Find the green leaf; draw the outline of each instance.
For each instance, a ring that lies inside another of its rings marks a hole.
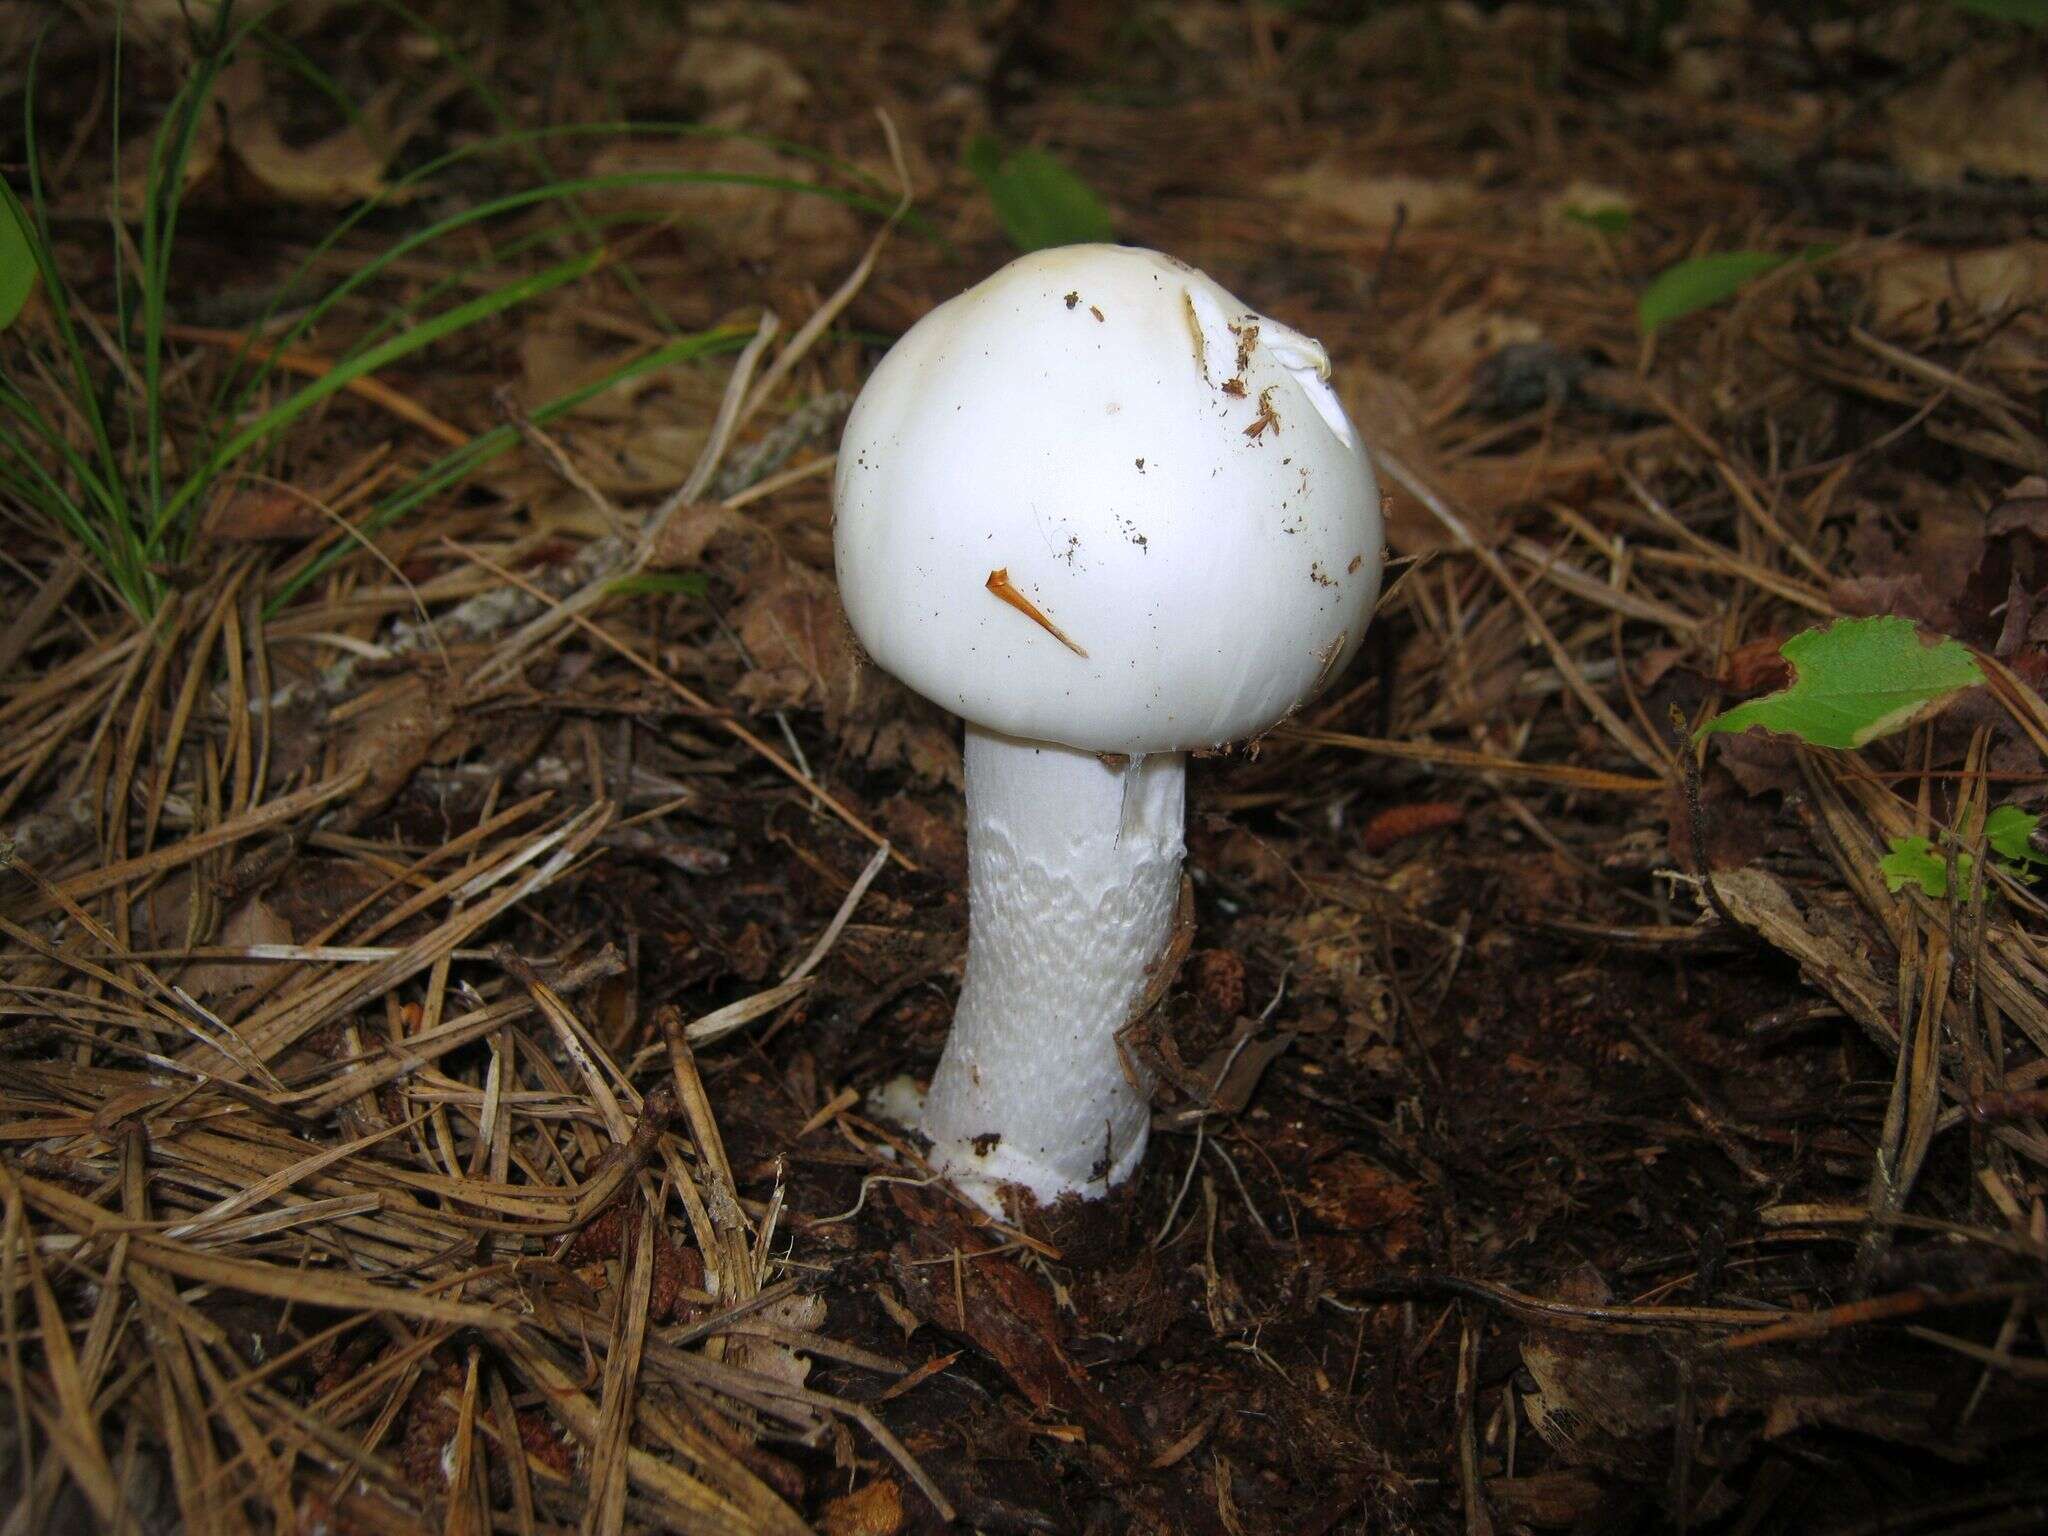
[[[1747,284],[1784,264],[1788,257],[1770,252],[1724,252],[1690,259],[1670,267],[1653,279],[1638,304],[1639,328],[1651,335],[1674,320],[1726,301]]]
[[[621,578],[609,584],[607,593],[618,596],[647,595],[682,595],[701,599],[708,591],[708,579],[702,572],[678,572],[674,573],[645,573]]]
[[[2035,848],[2030,838],[2042,820],[2040,816],[2027,813],[2012,805],[2004,805],[1991,811],[1985,821],[1983,831],[1987,844],[1998,855],[2015,865],[2048,865],[2048,857]]]
[[[1563,209],[1563,217],[1567,220],[1603,234],[1616,235],[1626,233],[1632,225],[1632,211],[1626,207],[1610,205],[1586,209],[1570,208]]]
[[[972,140],[966,155],[967,166],[984,185],[1006,237],[1022,252],[1062,245],[1107,242],[1115,238],[1111,215],[1090,187],[1050,153],[1030,147],[1005,154],[997,140],[983,133]]]
[[[1786,640],[1780,652],[1796,673],[1791,687],[1738,706],[1707,723],[1698,734],[1745,731],[1755,725],[1820,746],[1849,749],[1904,728],[1951,694],[1984,680],[1968,649],[1948,638],[1931,647],[1923,644],[1914,625],[1901,617],[1882,616],[1838,621],[1825,629],[1807,630]]]
[[[23,309],[37,279],[37,264],[31,238],[17,209],[17,201],[11,194],[0,201],[0,332],[11,325]]]
[[[1947,897],[1949,889],[1949,870],[1947,860],[1926,837],[1915,835],[1888,839],[1889,851],[1878,863],[1889,890],[1896,893],[1909,883],[1918,885],[1926,896],[1938,899]],[[1968,882],[1973,859],[1966,852],[1955,855],[1956,874],[1961,881]]]
[[[2016,23],[2038,30],[2048,29],[2048,0],[1949,0],[1954,8],[1994,19]]]

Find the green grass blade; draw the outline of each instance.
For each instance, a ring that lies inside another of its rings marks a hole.
[[[604,261],[603,251],[580,256],[527,278],[516,281],[445,312],[400,335],[357,354],[281,402],[222,443],[159,512],[154,532],[159,538],[165,535],[200,491],[233,462],[323,400],[355,381],[442,339],[585,276]]]
[[[515,446],[521,440],[515,427],[502,425],[443,455],[407,485],[379,504],[360,526],[363,533],[380,531]],[[550,401],[529,413],[529,420],[542,426],[619,384],[654,370],[740,349],[753,334],[752,328],[722,328],[681,337],[634,361]],[[343,544],[332,549],[284,583],[270,599],[267,611],[273,614],[353,550]]]
[[[862,192],[791,180],[773,183],[777,188],[835,200],[852,209],[884,217],[894,213],[895,198],[867,172],[810,147],[775,137],[688,123],[626,120],[602,123],[567,124],[513,130],[456,147],[392,180],[380,193],[351,209],[315,246],[280,286],[280,296],[265,313],[266,321],[309,269],[358,223],[394,199],[413,192],[452,167],[534,143],[592,138],[643,137],[697,137],[742,139],[851,177],[869,190]],[[683,184],[722,179],[721,173],[677,171],[648,173],[665,182]],[[939,238],[928,221],[913,213],[901,220],[904,227],[927,238]],[[569,185],[563,178],[550,177],[542,186]]]
[[[970,144],[965,158],[969,169],[981,181],[1007,237],[1020,252],[1072,244],[1109,242],[1114,239],[1113,217],[1087,183],[1051,154],[1031,147],[1006,153],[995,139],[983,133]]]
[[[339,83],[301,50],[271,29],[266,23],[259,23],[253,30],[253,40],[284,68],[301,79],[317,93],[329,102],[350,126],[360,130],[365,126],[360,110]]]
[[[607,586],[607,592],[614,596],[636,596],[643,595],[704,597],[709,591],[709,578],[701,571],[681,572],[648,572],[616,579]]]
[[[32,248],[32,238],[22,214],[16,212],[19,200],[11,195],[0,207],[0,332],[11,326],[24,307],[39,277],[40,265]]]
[[[2015,23],[2039,31],[2048,29],[2048,0],[1949,0],[1954,8],[1992,19]]]
[[[289,349],[341,299],[361,287],[402,255],[479,221],[543,201],[588,190],[639,184],[743,184],[824,197],[876,217],[894,217],[895,202],[869,173],[811,147],[769,136],[690,123],[630,120],[617,122],[561,125],[515,130],[457,147],[391,181],[377,195],[353,207],[326,232],[276,288],[271,301],[246,331],[252,340],[261,335]],[[268,336],[271,321],[292,301],[309,273],[365,218],[452,167],[528,143],[628,136],[737,138],[843,173],[877,195],[792,180],[694,172],[647,172],[636,181],[629,176],[563,181],[479,204],[417,232],[356,267],[347,278],[315,299],[279,337]],[[230,361],[210,415],[215,420],[238,415],[275,366],[268,360],[246,375],[247,346]],[[942,235],[914,211],[900,219],[904,229],[945,245]]]
[[[25,206],[6,182],[0,179],[0,194],[13,218],[31,233],[31,250],[44,290],[45,302],[70,376],[73,402],[84,420],[97,470],[92,470],[17,390],[14,395],[16,416],[40,427],[45,439],[56,445],[82,483],[100,496],[110,535],[118,533],[123,544],[132,544],[135,518],[89,365],[89,355],[78,334],[72,312],[70,291],[56,266],[35,119],[41,51],[49,30],[45,27],[32,48],[24,86],[23,103],[24,148],[31,202]]]
[[[232,51],[254,26],[253,22],[232,37],[217,40],[217,48],[201,57],[195,70],[175,94],[165,120],[153,142],[146,182],[140,247],[144,265],[141,281],[144,404],[149,506],[162,509],[165,497],[164,336],[176,228],[184,194],[184,174],[204,113],[208,110],[215,84]],[[160,509],[152,524],[152,544],[162,537],[165,521]],[[227,22],[227,7],[220,20]]]
[[[504,130],[517,122],[515,116],[488,79],[475,69],[464,52],[444,32],[401,0],[377,0],[378,6],[400,17],[434,41],[443,59],[461,75],[466,85]],[[622,268],[617,273],[624,287],[663,334],[675,335],[678,329],[673,319],[629,270]],[[601,246],[601,236],[581,203],[573,199],[567,202],[568,215],[577,232],[594,247]],[[527,158],[531,171],[545,183],[558,179],[555,170],[538,147],[538,141],[529,141]]]
[[[122,500],[115,486],[92,462],[78,453],[65,436],[41,411],[28,396],[4,377],[0,377],[0,417],[20,423],[47,447],[49,456],[63,463],[106,516],[119,521],[122,511]],[[24,445],[19,451],[29,457],[29,449]],[[22,440],[16,435],[12,441],[18,445]]]
[[[510,240],[488,246],[480,256],[455,268],[392,307],[386,317],[351,344],[351,352],[370,346],[392,331],[418,323],[417,319],[453,294],[466,288],[478,275],[503,269],[516,260],[573,232],[576,226],[565,222],[528,231]],[[593,223],[602,230],[633,229],[660,222],[660,216],[626,212],[593,216]]]
[[[105,564],[108,548],[89,517],[23,440],[7,426],[0,423],[0,471],[24,503],[57,520]]]
[[[1644,291],[1638,306],[1639,326],[1645,334],[1653,334],[1664,326],[1690,314],[1724,302],[1749,283],[1783,265],[1789,258],[1776,253],[1740,251],[1711,254],[1683,261],[1661,272]]]
[[[117,464],[87,364],[87,354],[78,337],[72,315],[69,290],[55,264],[53,239],[47,216],[48,204],[41,177],[41,156],[34,115],[40,55],[44,38],[40,34],[31,55],[23,99],[24,144],[30,191],[30,205],[25,206],[5,181],[0,179],[0,192],[14,217],[33,232],[32,253],[42,280],[46,300],[72,375],[76,402],[85,416],[103,465],[110,467]]]
[[[364,287],[402,257],[461,229],[526,208],[563,201],[585,192],[683,184],[736,185],[774,191],[792,191],[824,196],[861,210],[885,215],[891,211],[861,194],[849,193],[789,179],[734,173],[648,171],[569,179],[511,193],[473,205],[406,236],[366,260],[311,304],[273,342],[279,349],[290,349],[341,301]],[[264,361],[242,379],[241,383],[216,403],[218,417],[239,415],[252,394],[274,370],[274,361]],[[309,254],[280,289],[280,294],[289,290],[309,266],[371,205],[367,204],[353,213]],[[252,337],[263,328],[264,319],[249,329]]]
[[[80,505],[23,440],[6,425],[0,423],[0,480],[25,504],[36,509],[74,539],[85,552],[96,560],[122,599],[139,618],[149,614],[158,600],[160,584],[146,565],[138,561],[133,545],[122,539],[107,536],[122,525]],[[60,442],[68,466],[77,474],[82,467],[75,454]]]

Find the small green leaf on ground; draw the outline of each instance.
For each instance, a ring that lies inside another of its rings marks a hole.
[[[1750,282],[1783,265],[1788,258],[1780,254],[1746,251],[1718,253],[1689,259],[1666,269],[1651,281],[1638,303],[1639,328],[1651,334],[1679,318],[1726,301]]]
[[[2048,30],[2048,0],[1950,0],[1954,8],[1990,18],[2017,23],[2039,30]]]
[[[1591,208],[1565,208],[1562,216],[1569,221],[1605,234],[1619,235],[1628,231],[1632,222],[1632,212],[1626,207],[1610,205]]]
[[[994,137],[984,134],[974,138],[965,156],[968,167],[983,184],[1006,236],[1019,251],[1030,251],[1062,245],[1112,241],[1115,233],[1110,213],[1090,187],[1053,155],[1033,147],[1005,153]]]
[[[1896,893],[1909,884],[1917,884],[1925,896],[1938,899],[1946,897],[1949,889],[1949,866],[1944,854],[1924,836],[1893,836],[1888,843],[1889,851],[1878,863],[1889,890]],[[1967,884],[1973,860],[1969,854],[1959,853],[1954,857],[1957,878]]]
[[[612,582],[607,589],[610,596],[681,595],[696,598],[705,596],[708,591],[708,579],[702,572],[685,572],[665,573],[655,572],[623,577]]]
[[[2003,859],[2016,866],[2048,865],[2048,857],[2035,848],[2030,838],[2042,820],[2040,816],[2021,811],[2017,806],[2005,805],[1990,811],[1984,825],[1984,836],[1989,847]],[[2029,867],[2013,871],[2024,878],[2030,878],[2033,872]]]
[[[1788,688],[1737,706],[1707,723],[1700,732],[1740,732],[1756,726],[1821,746],[1851,749],[1901,729],[1957,691],[1983,681],[1969,650],[1950,638],[1925,646],[1912,622],[1892,615],[1839,621],[1825,628],[1805,631],[1788,639],[1779,652],[1794,669],[1794,681]]]
[[[30,235],[23,223],[17,200],[10,194],[0,200],[0,331],[10,326],[23,309],[36,281],[37,265]]]
[[[1992,867],[2018,882],[2030,882],[2048,871],[2048,857],[2032,846],[2031,835],[2042,819],[2008,804],[1992,810],[1983,823],[1983,839],[1994,855]],[[1944,834],[1940,844],[1921,836],[1895,836],[1888,840],[1888,852],[1879,862],[1880,870],[1893,893],[1912,883],[1932,898],[1945,898],[1949,892],[1948,834]],[[1953,867],[1958,880],[1968,886],[1974,862],[1972,854],[1957,851]]]

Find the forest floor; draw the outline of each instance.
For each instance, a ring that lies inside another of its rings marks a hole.
[[[0,588],[0,1483],[6,1531],[559,1531],[1136,1533],[2017,1532],[2048,1527],[2048,921],[2027,847],[1987,848],[1987,813],[2048,799],[2048,54],[2041,31],[1961,5],[1891,6],[1804,25],[1736,4],[1664,6],[876,4],[403,8],[298,0],[211,65],[174,6],[140,6],[118,57],[95,5],[55,25],[0,154],[58,269],[0,341],[7,429]],[[1189,775],[1193,945],[1145,1029],[1169,1075],[1141,1173],[1092,1210],[993,1223],[922,1176],[919,1144],[867,1112],[868,1091],[937,1061],[959,982],[967,911],[957,728],[858,662],[831,585],[830,458],[850,400],[895,335],[1014,253],[971,147],[988,135],[1008,210],[1048,197],[1045,152],[1095,190],[1118,239],[1170,251],[1324,344],[1389,491],[1390,587],[1355,665],[1257,750],[1197,760]],[[1880,613],[1966,645],[1985,683],[1857,749],[1691,729],[1790,678],[1781,643],[1832,619]],[[0,6],[0,80],[26,86],[30,6]],[[56,504],[143,509],[93,550]]]

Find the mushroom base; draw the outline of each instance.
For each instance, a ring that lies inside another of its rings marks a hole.
[[[1164,753],[1112,768],[1097,755],[969,727],[965,750],[970,878],[970,940],[965,979],[951,1034],[925,1103],[920,1128],[933,1142],[933,1164],[986,1207],[999,1212],[1000,1185],[1020,1185],[1045,1205],[1067,1195],[1099,1197],[1136,1170],[1149,1127],[1150,1077],[1120,1054],[1116,1040],[1171,932],[1183,859],[1185,757]]]

